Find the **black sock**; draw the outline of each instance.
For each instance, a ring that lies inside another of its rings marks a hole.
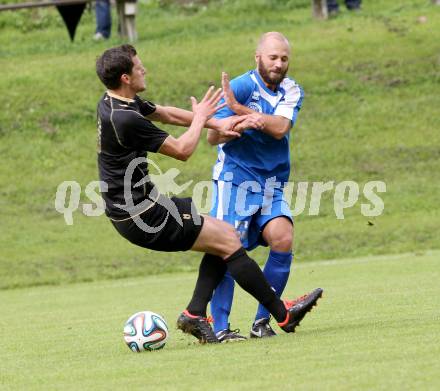
[[[263,273],[257,263],[248,256],[244,248],[241,248],[229,257],[230,258],[225,259],[228,270],[238,284],[260,302],[274,317],[279,322],[283,322],[286,317],[286,309],[283,302],[278,298],[267,281]]]
[[[187,307],[188,312],[193,315],[206,317],[206,309],[208,304],[211,299],[214,290],[222,279],[227,268],[224,260],[220,257],[208,254],[205,254],[200,264],[198,277],[191,301],[190,302]]]

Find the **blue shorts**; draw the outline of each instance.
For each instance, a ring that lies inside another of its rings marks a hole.
[[[263,240],[262,233],[265,225],[271,220],[277,217],[283,216],[289,219],[293,223],[292,215],[288,204],[284,198],[282,190],[277,188],[271,190],[265,193],[260,192],[256,193],[241,185],[237,186],[231,182],[227,182],[218,180],[220,181],[213,181],[213,194],[212,207],[210,215],[233,225],[239,234],[243,247],[247,250],[251,250],[260,245],[267,246],[267,243]]]

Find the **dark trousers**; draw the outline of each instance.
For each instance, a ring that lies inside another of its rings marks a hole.
[[[361,2],[361,0],[345,0],[345,4],[347,8],[347,9],[351,10],[360,8]],[[327,3],[328,11],[334,11],[339,9],[338,1],[336,0],[327,0]]]
[[[96,32],[102,34],[105,38],[109,38],[111,33],[111,8],[109,0],[96,0]]]

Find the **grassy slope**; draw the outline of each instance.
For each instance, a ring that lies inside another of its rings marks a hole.
[[[438,264],[440,260],[440,251],[419,255],[385,256],[327,262],[304,263],[295,268],[285,296],[293,297],[314,286],[323,285],[326,293],[320,304],[303,322],[297,333],[290,335],[282,334],[268,341],[253,341],[217,346],[200,346],[174,328],[175,319],[192,291],[195,274],[180,274],[52,287],[39,287],[0,291],[0,333],[10,338],[0,338],[0,389],[5,390],[89,389],[180,390],[208,389],[217,390],[247,390],[274,389],[274,384],[281,384],[288,390],[438,390],[440,386],[440,343],[438,330],[439,314],[435,299],[440,293]],[[145,308],[164,314],[170,327],[171,339],[163,351],[151,353],[134,354],[125,347],[122,338],[123,323],[131,313]],[[238,289],[231,324],[246,333],[255,310],[255,302]]]
[[[307,96],[292,138],[293,169],[291,178],[300,181],[357,180],[360,184],[377,179],[387,182],[384,215],[373,219],[361,216],[359,202],[341,222],[334,217],[332,195],[325,196],[319,217],[302,215],[297,218],[296,239],[297,259],[305,260],[384,253],[394,253],[440,247],[436,233],[440,227],[437,188],[440,179],[438,122],[440,49],[440,11],[423,0],[415,0],[401,6],[390,0],[366,2],[364,11],[358,15],[344,14],[338,19],[319,24],[311,20],[309,7],[290,9],[274,1],[262,0],[249,7],[245,3],[213,8],[192,15],[141,6],[138,20],[139,40],[137,47],[149,71],[147,96],[161,103],[188,107],[188,96],[201,94],[210,81],[218,82],[221,69],[236,75],[254,66],[252,55],[258,34],[270,30],[281,30],[293,41],[294,51],[291,73],[304,86]],[[68,228],[53,206],[56,188],[63,180],[75,180],[84,186],[96,178],[94,109],[102,90],[94,74],[93,61],[106,47],[119,43],[117,38],[99,45],[90,41],[94,26],[92,15],[84,15],[75,44],[68,43],[66,33],[54,14],[45,10],[47,29],[22,32],[19,28],[21,15],[5,23],[6,14],[0,15],[0,65],[3,75],[0,86],[4,98],[0,116],[0,209],[0,288],[128,276],[193,269],[200,258],[196,255],[147,253],[120,239],[105,218],[84,218],[78,211],[74,216],[74,225]],[[179,184],[191,178],[208,180],[215,153],[204,141],[196,154],[186,165],[158,158],[163,169],[175,166],[184,170]],[[426,15],[429,22],[422,24],[415,22],[420,15]],[[255,256],[262,262],[265,251],[258,250]]]

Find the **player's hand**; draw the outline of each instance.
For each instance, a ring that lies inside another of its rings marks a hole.
[[[217,123],[216,130],[220,136],[227,137],[231,139],[235,138],[240,137],[242,132],[241,128],[237,129],[237,125],[246,119],[247,116],[233,116],[224,119],[218,120]]]
[[[243,120],[237,123],[233,129],[234,131],[242,133],[244,130],[249,129],[255,129],[259,130],[264,129],[264,118],[261,114],[257,113],[253,113],[255,114],[251,114],[240,117],[241,118],[243,118]]]
[[[238,104],[238,103],[232,90],[230,86],[229,76],[226,72],[222,72],[222,87],[224,95],[224,98],[227,105],[230,109],[234,111],[234,106]]]
[[[219,105],[219,103],[223,96],[222,93],[222,89],[220,88],[215,91],[212,85],[207,91],[205,95],[199,103],[195,97],[191,97],[192,109],[195,118],[203,119],[205,122],[218,110],[226,106],[226,103]]]

